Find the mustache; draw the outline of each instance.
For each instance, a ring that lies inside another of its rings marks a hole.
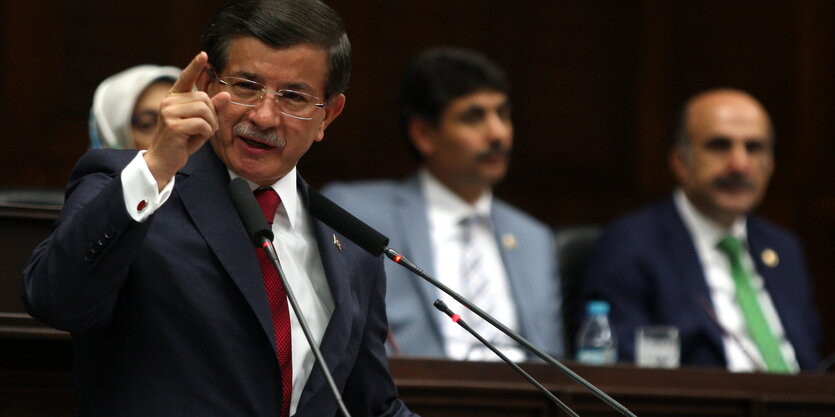
[[[728,176],[720,177],[714,180],[714,185],[719,188],[726,188],[741,189],[756,190],[756,185],[752,181],[747,178],[743,176],[733,175]]]
[[[233,133],[238,136],[242,136],[254,139],[276,147],[280,147],[284,146],[285,142],[278,134],[274,128],[272,128],[265,130],[261,130],[251,122],[243,121],[233,126]]]
[[[511,149],[500,142],[492,142],[488,149],[476,155],[477,160],[482,161],[493,157],[502,156],[509,157],[511,153]]]

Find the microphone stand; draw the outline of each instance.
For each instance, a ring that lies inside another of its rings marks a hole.
[[[263,236],[261,245],[272,262],[277,271],[282,284],[284,287],[288,300],[294,311],[305,336],[316,360],[320,365],[328,385],[332,392],[340,410],[345,417],[351,417],[344,403],[320,350],[317,345],[293,293],[287,281],[276,252],[272,242],[268,237]]]
[[[228,189],[231,201],[255,247],[261,246],[277,271],[289,302],[292,307],[317,363],[320,365],[328,385],[332,392],[340,410],[345,417],[351,417],[344,404],[340,393],[334,382],[331,374],[314,339],[285,275],[272,242],[274,235],[271,229],[267,224],[263,213],[246,181],[241,177],[231,180]]]
[[[572,417],[579,417],[579,415],[561,401],[529,374],[511,360],[477,332],[470,327],[458,314],[453,313],[443,301],[436,299],[433,305],[439,310],[446,314],[456,323],[463,328],[478,340],[481,344],[485,346],[498,356],[513,369],[522,376],[530,383],[536,387],[564,411]]]
[[[547,363],[555,367],[575,381],[582,385],[604,402],[624,416],[631,417],[637,417],[631,411],[598,388],[546,353],[542,351],[520,335],[500,322],[465,298],[430,276],[404,256],[389,247],[384,247],[383,252],[389,259],[411,271],[465,306],[518,343],[526,349],[542,359]]]
[[[637,417],[625,407],[596,387],[578,375],[549,355],[543,352],[518,334],[501,323],[466,299],[430,276],[402,255],[388,247],[389,239],[319,193],[314,190],[309,189],[309,209],[312,216],[327,224],[356,243],[375,257],[383,253],[394,262],[403,266],[464,305],[525,348],[562,372],[572,379],[585,387],[601,400],[624,416],[631,417]]]

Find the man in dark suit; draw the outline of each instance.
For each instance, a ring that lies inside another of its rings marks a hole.
[[[352,415],[411,416],[399,398],[387,368],[384,344],[387,328],[384,306],[385,278],[381,259],[370,256],[308,213],[309,187],[296,172],[296,163],[313,143],[323,139],[325,129],[342,111],[350,68],[350,46],[339,15],[318,0],[230,1],[216,14],[203,35],[205,51],[195,56],[161,105],[159,126],[148,151],[91,151],[78,162],[69,182],[66,204],[52,234],[35,251],[25,271],[23,297],[29,313],[50,325],[72,332],[81,415],[143,416],[320,416],[337,414],[336,403],[301,331],[296,313],[288,309],[284,286],[252,246],[226,190],[231,177],[243,177],[254,190],[276,237],[276,245],[286,277]]]
[[[801,245],[791,233],[750,213],[763,198],[773,170],[774,135],[767,112],[757,100],[743,91],[723,89],[704,92],[688,100],[683,111],[677,141],[670,154],[670,162],[679,184],[672,198],[627,216],[611,225],[602,236],[591,261],[583,295],[584,300],[602,299],[612,303],[611,317],[618,340],[621,360],[632,361],[635,355],[635,331],[640,326],[661,324],[677,326],[681,337],[681,364],[724,367],[733,371],[795,372],[817,367],[820,329]]]

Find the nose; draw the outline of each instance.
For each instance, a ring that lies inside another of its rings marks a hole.
[[[259,129],[264,130],[277,127],[280,123],[281,120],[280,105],[270,93],[265,93],[264,97],[253,107],[247,112],[247,116],[248,120],[255,124]]]
[[[513,130],[512,128],[512,124],[509,118],[504,118],[494,112],[488,116],[486,123],[486,130],[487,136],[490,142],[497,141],[508,143],[511,139]]]
[[[728,163],[731,171],[735,173],[747,173],[750,167],[751,161],[751,157],[744,144],[735,144],[730,151]]]

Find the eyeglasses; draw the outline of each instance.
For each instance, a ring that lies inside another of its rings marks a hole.
[[[278,91],[269,89],[264,85],[247,79],[236,77],[221,77],[215,73],[214,75],[218,82],[231,96],[231,102],[238,105],[249,107],[254,107],[268,93],[275,95],[275,99],[279,106],[281,113],[290,117],[302,120],[311,120],[318,109],[324,108],[325,104],[323,100],[307,93],[284,89]]]

